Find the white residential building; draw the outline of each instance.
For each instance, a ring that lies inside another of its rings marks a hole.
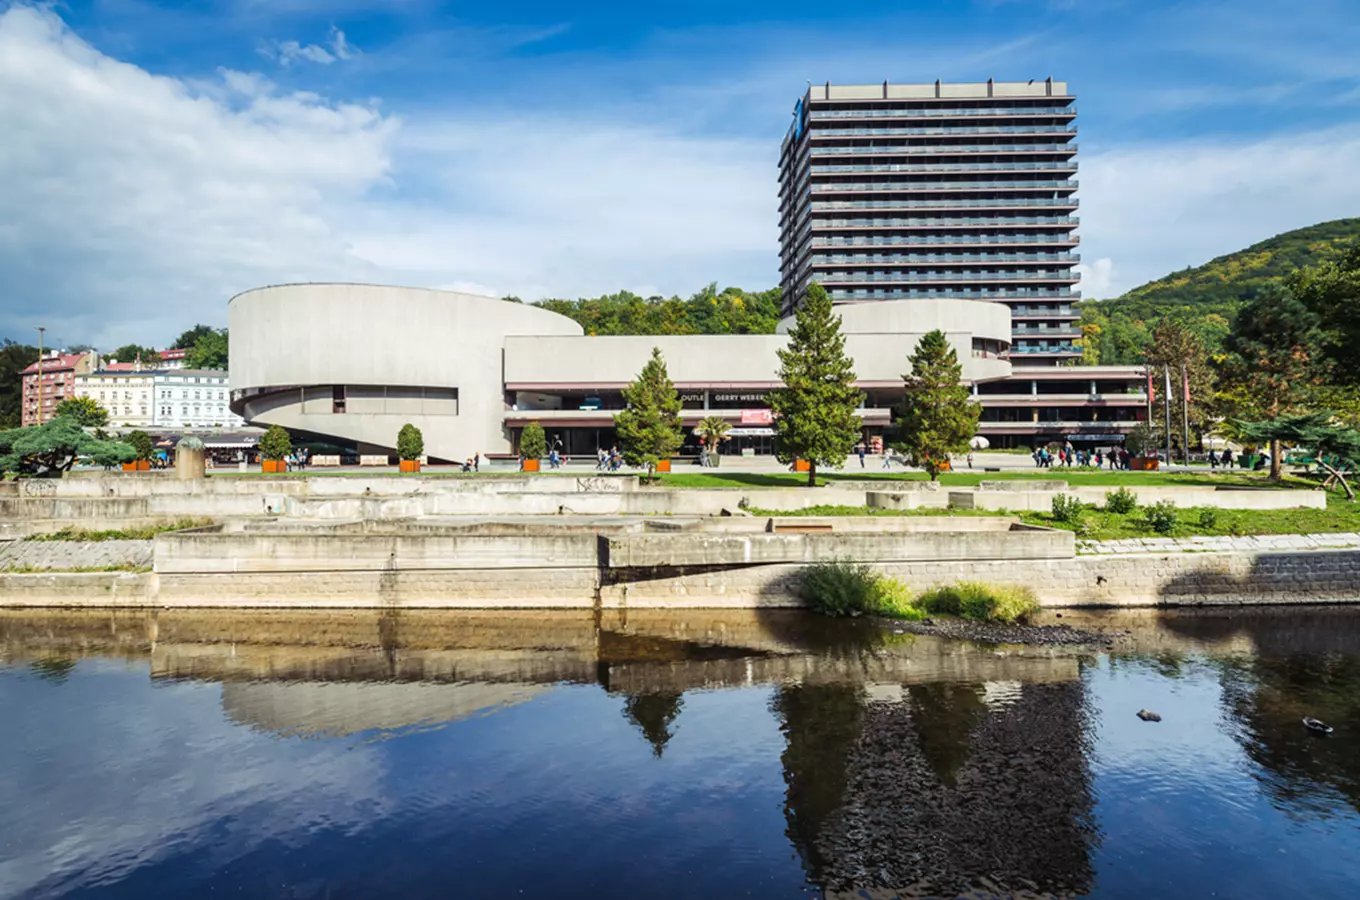
[[[222,370],[201,370],[180,369],[154,372],[155,392],[154,417],[157,426],[168,428],[200,429],[211,428],[235,429],[244,425],[244,420],[229,409],[229,373]]]
[[[75,393],[95,400],[109,412],[110,424],[116,428],[154,428],[180,430],[237,429],[245,422],[229,409],[228,372],[216,370],[149,370],[123,369],[119,368],[76,376]]]

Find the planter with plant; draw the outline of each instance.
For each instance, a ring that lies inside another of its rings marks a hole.
[[[706,416],[701,420],[695,430],[707,452],[708,465],[712,467],[719,466],[721,457],[719,449],[722,442],[730,439],[729,433],[731,425],[719,415]]]
[[[134,454],[133,462],[123,464],[126,471],[149,471],[151,466],[151,460],[154,454],[154,446],[152,438],[144,431],[137,430],[129,433],[124,441],[133,448]]]
[[[277,473],[286,472],[287,466],[284,461],[292,449],[291,437],[285,429],[277,425],[271,425],[259,441],[258,448],[262,458],[262,471],[266,473]]]
[[[403,425],[399,431],[396,447],[399,460],[399,470],[404,473],[418,473],[421,468],[420,458],[424,453],[423,435],[420,429],[410,423]]]
[[[1141,423],[1131,430],[1126,439],[1126,447],[1130,455],[1130,470],[1155,471],[1159,469],[1159,460],[1156,454],[1155,437],[1147,423]]]
[[[546,435],[540,423],[533,421],[526,425],[521,434],[519,451],[522,462],[522,470],[528,472],[536,472],[540,470],[540,461],[546,452]]]

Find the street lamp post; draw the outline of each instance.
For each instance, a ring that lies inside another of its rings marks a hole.
[[[45,327],[37,325],[36,329],[39,334],[39,340],[38,344],[39,356],[37,363],[36,379],[37,385],[37,425],[43,425],[43,373],[42,368],[44,348],[43,347],[43,340],[45,332]]]

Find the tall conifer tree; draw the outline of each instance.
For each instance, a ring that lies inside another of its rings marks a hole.
[[[615,415],[615,424],[624,459],[630,466],[647,466],[649,482],[660,460],[673,454],[682,445],[683,437],[679,413],[682,405],[680,397],[668,374],[660,349],[654,347],[651,357],[638,376],[623,392],[626,408]]]
[[[775,447],[777,459],[787,464],[801,458],[809,463],[808,486],[815,486],[818,465],[841,468],[861,436],[862,424],[856,412],[863,395],[856,387],[852,360],[846,356],[839,316],[834,314],[830,298],[819,284],[813,283],[796,314],[788,345],[778,353],[781,362],[780,377],[784,385],[769,395],[776,431]]]
[[[950,454],[966,452],[975,433],[981,408],[970,401],[970,390],[962,381],[962,366],[943,332],[936,330],[923,336],[909,359],[912,370],[903,377],[907,394],[894,429],[893,446],[901,451],[916,465],[926,469],[933,482]]]

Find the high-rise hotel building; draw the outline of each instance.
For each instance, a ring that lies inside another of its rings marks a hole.
[[[1018,365],[1056,365],[1081,354],[1072,342],[1081,335],[1072,302],[1077,299],[1076,106],[1065,82],[1047,81],[944,84],[811,85],[798,102],[780,153],[781,286],[785,313],[794,310],[811,282],[820,282],[837,304],[920,298],[986,299],[1008,304],[1012,313],[1011,360]]]

